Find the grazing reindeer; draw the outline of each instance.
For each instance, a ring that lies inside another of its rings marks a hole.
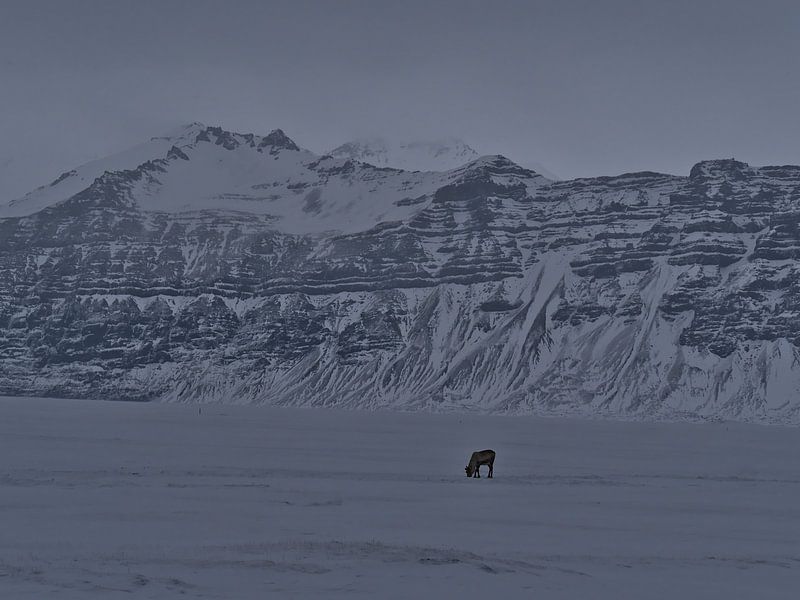
[[[493,450],[488,449],[481,451],[472,453],[469,463],[465,468],[467,477],[471,477],[480,478],[479,469],[481,465],[488,465],[489,469],[488,477],[493,478],[493,465],[496,455]]]

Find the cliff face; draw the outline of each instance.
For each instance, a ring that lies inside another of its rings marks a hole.
[[[499,156],[484,157],[445,173],[411,173],[303,152],[280,131],[263,138],[196,126],[169,143],[167,153],[124,170],[105,171],[76,193],[75,172],[0,211],[0,394],[287,404],[612,414],[643,417],[710,416],[771,421],[800,422],[800,276],[800,167],[753,167],[731,160],[700,162],[687,178],[652,173],[552,182]]]

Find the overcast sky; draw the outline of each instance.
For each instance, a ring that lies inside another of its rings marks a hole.
[[[459,136],[482,153],[502,153],[521,163],[536,161],[565,178],[648,169],[684,174],[697,160],[732,156],[755,164],[800,163],[800,3],[794,1],[612,0],[501,1],[292,1],[1,0],[0,17],[0,202],[54,178],[59,172],[196,120],[238,131],[264,133],[279,126],[300,145],[321,152],[357,136],[381,135],[398,139]]]

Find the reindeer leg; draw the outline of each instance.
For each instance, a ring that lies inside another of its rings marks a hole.
[[[480,465],[477,465],[476,470],[477,478],[480,478]]]
[[[489,463],[489,471],[488,478],[492,478],[493,476],[493,463]]]

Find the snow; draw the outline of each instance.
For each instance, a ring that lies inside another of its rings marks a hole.
[[[268,215],[275,218],[274,229],[290,233],[315,234],[332,231],[349,232],[365,231],[379,223],[407,219],[425,207],[421,203],[407,203],[410,197],[423,199],[462,173],[410,172],[380,169],[370,165],[327,156],[322,157],[303,149],[260,147],[268,138],[219,131],[223,137],[212,141],[208,134],[212,129],[196,123],[162,137],[154,138],[125,152],[85,164],[63,175],[53,182],[7,204],[0,204],[0,218],[26,216],[64,201],[87,188],[101,175],[135,169],[152,161],[160,161],[160,169],[137,181],[132,191],[137,207],[145,211],[189,214],[201,211],[214,211]],[[169,156],[172,146],[179,149],[183,157]],[[231,147],[218,143],[219,139],[230,142]]]
[[[412,597],[503,598],[792,598],[798,584],[800,520],[800,468],[794,459],[800,450],[797,429],[722,423],[645,423],[444,414],[421,414],[4,398],[0,400],[0,447],[5,467],[0,477],[0,594],[5,598],[312,598],[408,598]],[[471,451],[489,447],[497,451],[494,479],[466,479],[463,468]]]
[[[447,137],[435,140],[417,140],[407,141],[389,140],[379,137],[354,139],[335,148],[328,153],[337,158],[354,159],[378,166],[395,168],[410,171],[445,171],[454,169],[478,158],[482,155],[458,137]],[[540,163],[526,160],[518,163],[548,179],[555,181],[562,179]]]
[[[383,167],[389,167],[412,171],[444,171],[456,168],[478,158],[479,154],[462,140],[450,137],[438,140],[393,141],[380,138],[357,139],[346,143],[330,151],[329,154],[337,158],[352,159]]]
[[[22,216],[32,214],[56,203],[65,200],[90,186],[94,180],[108,171],[109,172],[134,169],[146,161],[165,156],[172,146],[183,148],[190,144],[203,128],[201,124],[195,123],[175,130],[162,137],[156,137],[122,152],[87,163],[64,173],[49,184],[41,186],[25,195],[6,204],[0,203],[0,218]]]
[[[328,176],[322,175],[311,167],[335,170],[346,165],[344,160],[323,159],[307,151],[282,150],[275,157],[246,145],[230,150],[208,143],[201,143],[187,150],[189,161],[175,160],[165,174],[158,173],[156,185],[144,181],[137,192],[137,204],[144,210],[178,213],[199,210],[218,210],[270,215],[278,218],[274,229],[299,234],[320,233],[333,230],[351,232],[367,230],[379,222],[406,219],[420,210],[421,206],[404,206],[396,204],[409,196],[409,184],[417,195],[430,194],[443,185],[447,178],[441,174],[377,173],[372,166],[355,164],[353,173]]]

